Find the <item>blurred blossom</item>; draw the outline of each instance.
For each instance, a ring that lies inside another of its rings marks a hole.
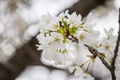
[[[28,27],[28,28],[24,33],[24,37],[26,40],[30,40],[30,39],[38,34],[39,30],[38,26],[37,28],[36,25],[32,25]]]
[[[49,78],[49,80],[66,80],[67,78],[67,73],[65,71],[59,70],[54,70],[50,73]]]
[[[49,79],[50,71],[48,69],[42,66],[31,66],[27,67],[27,68],[20,76],[15,79],[16,80],[51,80]]]
[[[42,66],[31,66],[27,67],[23,73],[18,77],[14,80],[94,80],[94,78],[93,78],[88,74],[84,74],[80,73],[83,75],[84,75],[84,77],[82,76],[76,76],[70,75],[66,72],[62,70],[54,70],[50,71],[50,70]]]
[[[3,24],[0,22],[0,37],[2,35],[5,29],[4,28]]]
[[[0,43],[0,55],[1,59],[0,57],[0,62],[4,62],[8,60],[9,59],[12,54],[13,56],[14,51],[15,53],[15,48],[14,47],[9,41],[5,40],[4,41]],[[4,54],[3,55],[3,53],[4,53]]]

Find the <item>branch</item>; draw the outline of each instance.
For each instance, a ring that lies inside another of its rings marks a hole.
[[[90,11],[98,6],[103,5],[104,5],[104,3],[108,0],[78,0],[80,1],[72,6],[73,7],[68,8],[69,12],[71,13],[75,11],[76,11],[77,14],[81,14],[83,18],[84,17],[87,16],[87,15]]]
[[[85,44],[85,45],[89,50],[95,57],[99,57],[99,58],[105,66],[105,67],[111,71],[112,71],[111,68],[111,67],[105,60],[102,56],[101,54],[103,53],[98,52],[98,50],[90,46]]]
[[[71,14],[75,11],[77,14],[81,14],[83,16],[81,17],[86,17],[90,11],[101,5],[104,5],[107,0],[78,0],[78,2],[74,4],[74,5],[69,8],[67,8],[59,13],[59,14],[64,11],[69,10],[70,15]]]
[[[119,28],[118,35],[115,48],[114,50],[114,54],[111,64],[112,68],[115,69],[115,65],[116,59],[118,55],[119,46],[120,38],[120,7],[119,9],[119,19],[118,24],[119,22]]]
[[[115,48],[114,51],[114,55],[112,59],[111,66],[111,67],[113,71],[112,73],[111,71],[112,79],[112,80],[116,80],[115,71],[116,66],[115,68],[116,59],[118,55],[119,48],[120,36],[120,7],[119,10],[119,19],[118,24],[119,22],[119,28],[118,35]]]

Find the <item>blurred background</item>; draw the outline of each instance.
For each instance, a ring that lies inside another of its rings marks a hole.
[[[88,19],[90,19],[92,24],[95,26],[94,29],[98,30],[102,33],[100,37],[104,36],[103,29],[104,28],[108,29],[107,30],[111,27],[115,28],[114,34],[117,34],[118,24],[118,10],[120,6],[120,1],[118,0],[0,0],[0,80],[70,80],[69,77],[69,73],[66,71],[60,70],[56,68],[54,68],[50,66],[44,65],[40,60],[40,51],[37,51],[37,46],[36,48],[37,41],[35,37],[38,33],[38,29],[36,26],[40,19],[43,14],[45,14],[49,13],[53,16],[57,16],[59,13],[68,9],[70,13],[74,12],[75,11],[79,14],[80,14],[84,17],[88,16],[89,14]],[[74,76],[72,80],[80,80],[76,78]],[[59,76],[59,78],[57,77],[54,76]],[[97,77],[96,80],[98,80]]]

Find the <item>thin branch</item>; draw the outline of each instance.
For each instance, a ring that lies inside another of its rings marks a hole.
[[[105,67],[111,71],[111,67],[105,60],[102,56],[100,52],[98,52],[98,50],[90,46],[85,44],[85,45],[94,56],[99,57],[99,58],[105,66]]]
[[[116,66],[115,68],[116,59],[118,55],[119,48],[120,38],[120,7],[119,9],[119,22],[118,20],[119,26],[118,37],[117,38],[116,45],[114,51],[114,55],[112,59],[111,66],[111,67],[113,71],[111,72],[112,78],[112,80],[116,80],[115,71]]]
[[[118,53],[119,48],[120,36],[120,8],[119,11],[119,22],[118,20],[119,24],[119,28],[118,35],[115,48],[114,50],[114,54],[111,64],[112,68],[115,69],[115,64]]]

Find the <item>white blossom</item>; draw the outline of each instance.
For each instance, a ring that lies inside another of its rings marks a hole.
[[[75,73],[75,75],[73,79],[72,79],[73,76],[71,76],[67,79],[71,80],[75,80],[74,79],[77,80],[94,80],[94,78],[87,73],[83,71],[80,67],[76,66],[75,67],[71,67],[69,68],[70,72],[71,72],[71,71]]]
[[[72,14],[70,15],[67,10],[65,13],[61,13],[58,17],[52,17],[50,14],[42,16],[42,18],[39,24],[40,32],[40,33],[37,37],[38,40],[40,45],[38,45],[38,50],[43,50],[42,53],[42,57],[46,57],[44,58],[55,62],[55,64],[68,65],[70,66],[71,65],[75,64],[76,66],[80,66],[84,64],[85,62],[86,67],[87,68],[88,68],[88,63],[92,62],[91,58],[87,56],[92,56],[88,50],[84,45],[84,44],[88,44],[96,46],[97,40],[97,36],[98,38],[99,33],[98,31],[94,31],[91,24],[89,23],[85,23],[85,22],[81,20],[81,16],[76,14],[75,12]],[[75,38],[78,38],[79,44],[77,44],[74,42]]]
[[[109,31],[104,30],[106,34],[107,37],[102,38],[102,42],[100,39],[99,41],[99,34],[100,32],[93,29],[94,24],[93,26],[89,21],[90,20],[81,19],[81,15],[77,15],[76,12],[75,12],[71,14],[70,15],[68,11],[65,11],[65,13],[61,13],[58,17],[54,17],[49,14],[47,15],[42,16],[42,17],[38,25],[39,25],[40,30],[39,30],[40,32],[37,37],[38,41],[39,41],[38,50],[42,50],[42,53],[41,60],[49,60],[46,62],[50,63],[47,65],[51,65],[55,67],[62,68],[59,66],[69,69],[70,73],[74,73],[76,77],[77,76],[80,76],[80,80],[93,80],[93,79],[87,72],[91,71],[92,72],[96,70],[91,66],[95,67],[97,67],[92,65],[98,65],[96,64],[97,62],[99,63],[98,57],[91,54],[87,47],[83,46],[86,44],[92,46],[92,47],[97,49],[101,53],[102,57],[110,63],[111,59],[113,55],[113,51],[115,46],[116,38],[117,37],[113,35],[113,31],[112,27]],[[103,66],[99,66],[105,69],[103,70],[106,70]],[[108,75],[107,73],[106,75]]]
[[[106,34],[107,37],[104,37],[102,40],[100,48],[99,46],[98,49],[101,53],[105,54],[106,58],[105,59],[110,63],[112,58],[114,54],[114,51],[116,43],[117,37],[113,35],[113,30],[115,29],[111,28],[107,31],[106,29],[104,30]]]

